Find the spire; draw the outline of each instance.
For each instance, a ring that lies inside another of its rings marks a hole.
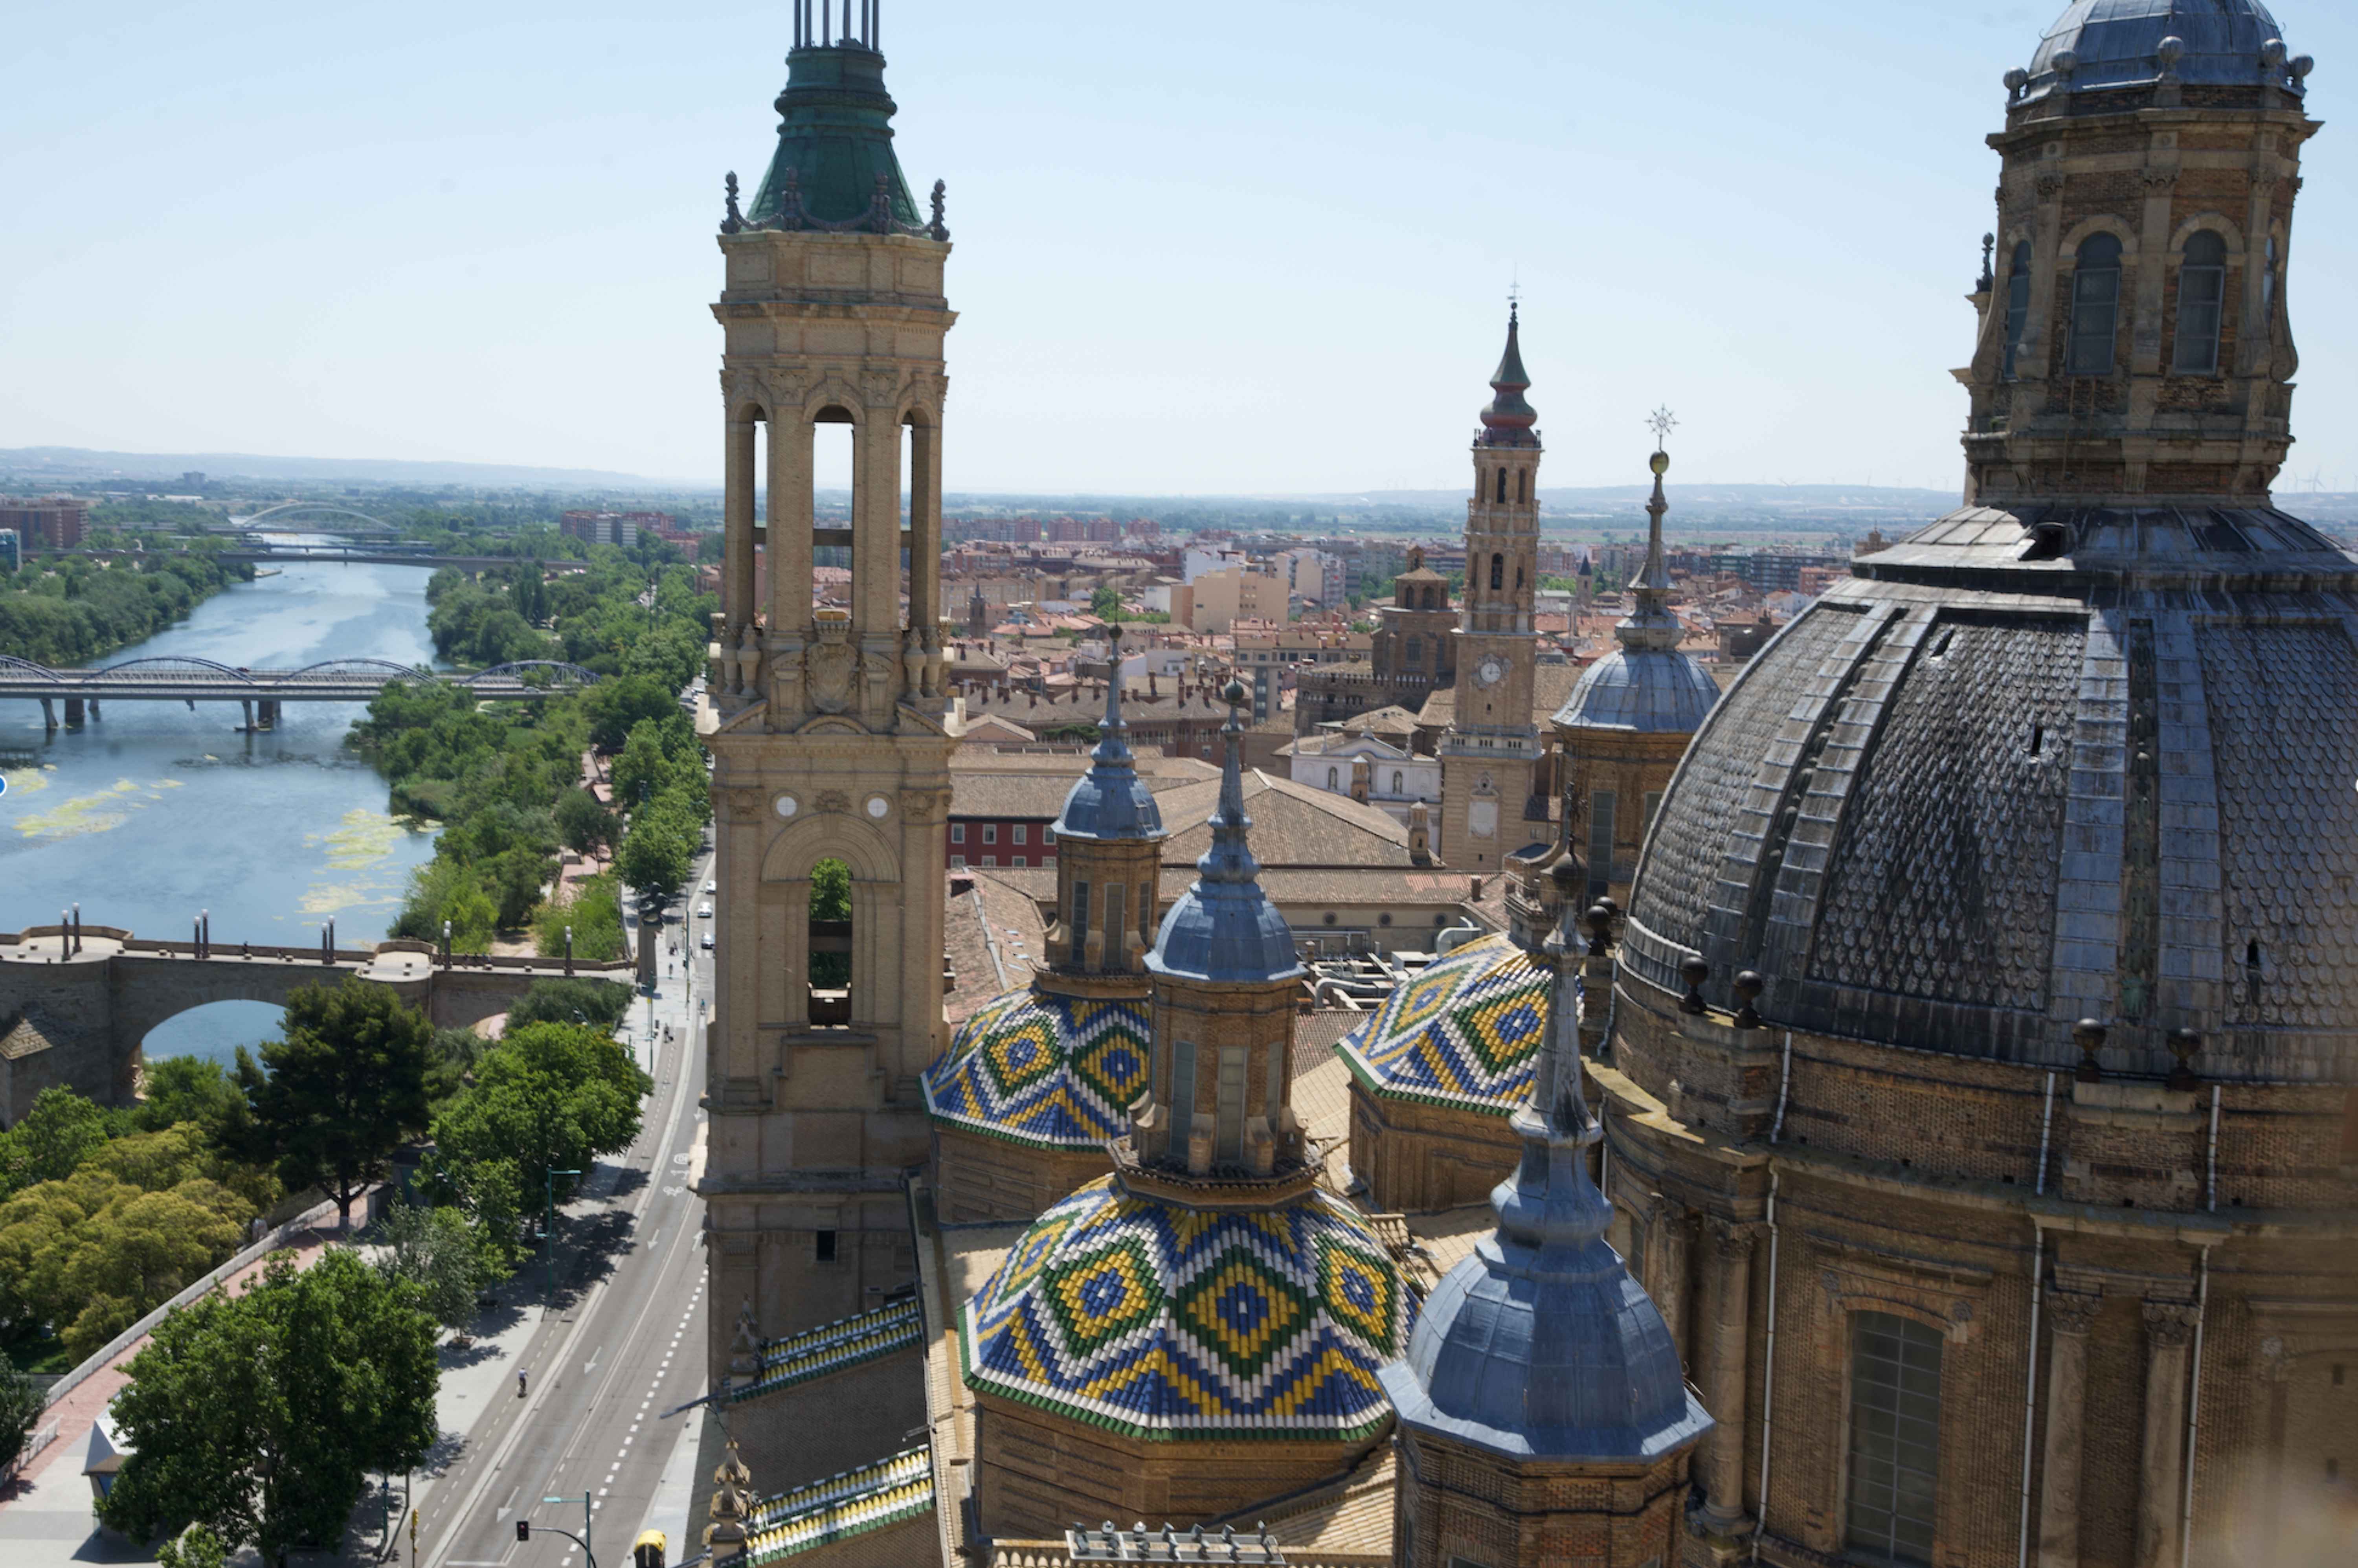
[[[1670,463],[1665,449],[1668,432],[1676,426],[1675,418],[1665,406],[1657,410],[1649,422],[1657,433],[1657,449],[1650,460],[1654,486],[1646,508],[1650,521],[1646,565],[1630,585],[1636,604],[1631,614],[1617,625],[1615,633],[1625,648],[1634,651],[1669,651],[1676,648],[1680,635],[1679,622],[1668,605],[1670,584],[1664,557],[1662,520],[1667,511],[1663,480]]]
[[[1129,769],[1133,766],[1132,755],[1125,741],[1127,726],[1120,713],[1121,674],[1120,627],[1118,622],[1109,626],[1109,671],[1105,715],[1100,725],[1100,741],[1091,755],[1098,767]]]
[[[1161,838],[1163,832],[1156,803],[1136,773],[1133,755],[1126,741],[1127,725],[1120,713],[1121,658],[1119,623],[1109,629],[1110,652],[1106,708],[1090,770],[1070,791],[1054,831],[1059,838],[1109,840]]]
[[[1519,304],[1510,304],[1510,317],[1505,350],[1490,382],[1496,395],[1479,416],[1483,428],[1476,444],[1486,447],[1534,447],[1540,444],[1534,429],[1537,415],[1522,395],[1531,384],[1520,358],[1519,338]]]
[[[1579,1248],[1602,1239],[1609,1225],[1612,1208],[1589,1174],[1587,1148],[1601,1140],[1601,1128],[1585,1103],[1577,1029],[1583,1000],[1578,978],[1580,945],[1573,935],[1576,901],[1567,897],[1559,925],[1544,945],[1557,966],[1548,1042],[1535,1070],[1531,1102],[1509,1119],[1525,1146],[1517,1173],[1493,1190],[1492,1199],[1501,1238],[1534,1249]]]
[[[1198,878],[1166,914],[1147,965],[1154,973],[1217,982],[1257,983],[1299,976],[1302,971],[1287,923],[1258,882],[1260,868],[1249,849],[1241,773],[1241,705],[1248,695],[1242,682],[1233,679],[1221,690],[1230,712],[1224,725],[1223,773],[1217,810],[1209,820],[1213,842],[1197,862]]]

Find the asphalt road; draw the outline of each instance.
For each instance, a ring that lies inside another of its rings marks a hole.
[[[695,968],[692,989],[677,967],[665,975],[653,1011],[658,1037],[668,1021],[673,1038],[657,1048],[656,1085],[638,1142],[616,1162],[601,1161],[587,1193],[560,1211],[557,1297],[522,1354],[527,1395],[496,1399],[468,1433],[461,1454],[419,1502],[417,1563],[421,1568],[585,1568],[573,1543],[547,1529],[584,1532],[583,1494],[590,1494],[590,1541],[599,1568],[622,1568],[655,1498],[658,1481],[685,1427],[692,1449],[701,1409],[665,1419],[663,1415],[702,1393],[706,1311],[702,1205],[688,1178],[700,1128],[704,1055],[690,1022],[689,990],[699,1011],[708,992],[710,959],[696,944],[706,923],[694,918],[709,863],[702,860],[681,908],[691,914],[665,928]],[[645,1065],[649,1009],[643,999],[632,1006],[627,1038]],[[514,1538],[518,1516],[536,1526],[529,1543]],[[701,1549],[671,1541],[673,1563]]]

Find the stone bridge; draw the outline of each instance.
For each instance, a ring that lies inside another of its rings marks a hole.
[[[443,958],[426,944],[394,940],[368,948],[297,947],[144,939],[114,927],[49,925],[0,934],[0,1128],[14,1125],[43,1088],[61,1084],[103,1105],[128,1105],[134,1098],[144,1039],[153,1028],[182,1011],[221,1000],[251,1000],[283,1006],[297,986],[340,982],[349,974],[388,986],[441,1027],[468,1027],[506,1011],[534,980],[570,975],[633,983],[634,968],[629,962],[593,964],[529,957]]]

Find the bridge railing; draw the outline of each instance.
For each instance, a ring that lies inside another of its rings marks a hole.
[[[564,975],[568,962],[560,956],[453,954],[446,961],[432,945],[412,939],[391,939],[369,947],[336,947],[330,959],[333,965],[364,965],[389,952],[427,956],[439,968],[519,971]],[[322,949],[317,945],[252,944],[216,939],[208,946],[211,962],[249,958],[321,964]],[[121,954],[168,957],[198,955],[201,949],[190,940],[144,938],[124,929],[84,923],[81,935],[115,942]],[[0,951],[45,940],[55,943],[71,928],[52,925],[27,926],[16,932],[0,932]],[[575,976],[600,977],[634,975],[636,966],[628,959],[596,961],[576,959],[571,966]]]

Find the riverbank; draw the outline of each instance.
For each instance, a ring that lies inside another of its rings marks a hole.
[[[29,560],[24,569],[0,579],[0,654],[54,667],[85,667],[168,631],[227,588],[255,579],[252,563],[215,561],[201,554],[164,556],[151,561],[125,556],[110,563],[79,560],[45,568]]]

